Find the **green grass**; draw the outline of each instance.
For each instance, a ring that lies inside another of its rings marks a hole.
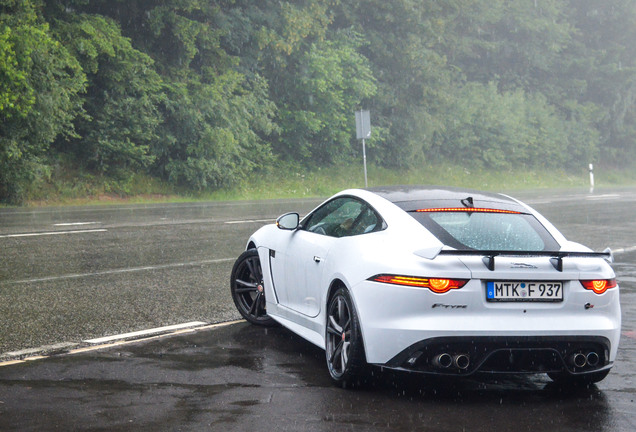
[[[589,187],[589,174],[587,170],[576,172],[545,170],[495,171],[491,170],[459,167],[450,163],[424,166],[416,169],[398,171],[381,168],[373,165],[368,167],[368,182],[370,187],[374,186],[408,184],[455,186],[492,191],[533,189]],[[307,171],[295,169],[279,170],[273,173],[248,179],[242,184],[233,188],[202,195],[203,198],[213,200],[260,199],[309,197],[324,197],[346,188],[364,187],[364,175],[362,166],[346,165]],[[609,173],[598,169],[594,183],[599,186],[636,185],[636,170]]]
[[[148,176],[139,174],[126,179],[118,180],[82,173],[65,171],[51,180],[33,187],[26,204],[34,206],[59,205],[90,205],[130,203],[249,200],[314,197],[325,197],[343,189],[364,187],[363,164],[355,165],[350,164],[310,170],[284,165],[270,169],[265,173],[254,174],[233,186],[215,191],[196,192],[180,189]],[[409,170],[390,170],[372,165],[368,166],[368,186],[411,184],[455,186],[494,191],[504,191],[532,189],[589,187],[589,174],[586,168],[576,172],[548,170],[511,170],[501,171],[457,166],[451,163],[432,164]],[[636,169],[610,169],[599,167],[594,174],[597,187],[636,185]]]

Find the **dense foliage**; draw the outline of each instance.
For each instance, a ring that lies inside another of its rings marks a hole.
[[[592,161],[616,165],[636,163],[636,4],[630,0],[259,0],[0,0],[0,201],[20,202],[28,189],[61,165],[118,180],[140,172],[192,189],[212,189],[236,183],[248,175],[286,161],[315,168],[360,157],[360,146],[355,137],[354,110],[370,109],[374,129],[367,157],[381,167],[406,168],[422,162],[447,161],[490,169],[579,168]]]

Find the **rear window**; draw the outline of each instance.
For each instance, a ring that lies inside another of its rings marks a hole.
[[[428,212],[408,212],[446,245],[462,250],[503,251],[534,251],[559,250],[559,245],[533,215],[521,213],[501,213],[458,211],[432,211]]]

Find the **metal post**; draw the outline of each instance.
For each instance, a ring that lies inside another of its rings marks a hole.
[[[364,172],[365,184],[365,188],[368,187],[367,172],[366,155],[365,140],[364,138],[362,139],[363,155]]]
[[[593,165],[591,162],[589,165],[590,187],[590,193],[593,193],[595,184],[594,185],[594,180]]]

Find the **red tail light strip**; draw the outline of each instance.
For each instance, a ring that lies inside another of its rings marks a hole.
[[[449,291],[452,289],[458,289],[464,286],[469,281],[462,279],[425,278],[420,277],[404,276],[397,275],[381,274],[369,278],[370,281],[405,286],[427,288],[433,292],[441,294]]]
[[[421,212],[425,213],[434,212],[451,212],[482,213],[493,213],[516,214],[522,214],[521,212],[508,210],[497,209],[479,208],[475,208],[466,207],[462,208],[440,208],[418,209],[414,212]]]

